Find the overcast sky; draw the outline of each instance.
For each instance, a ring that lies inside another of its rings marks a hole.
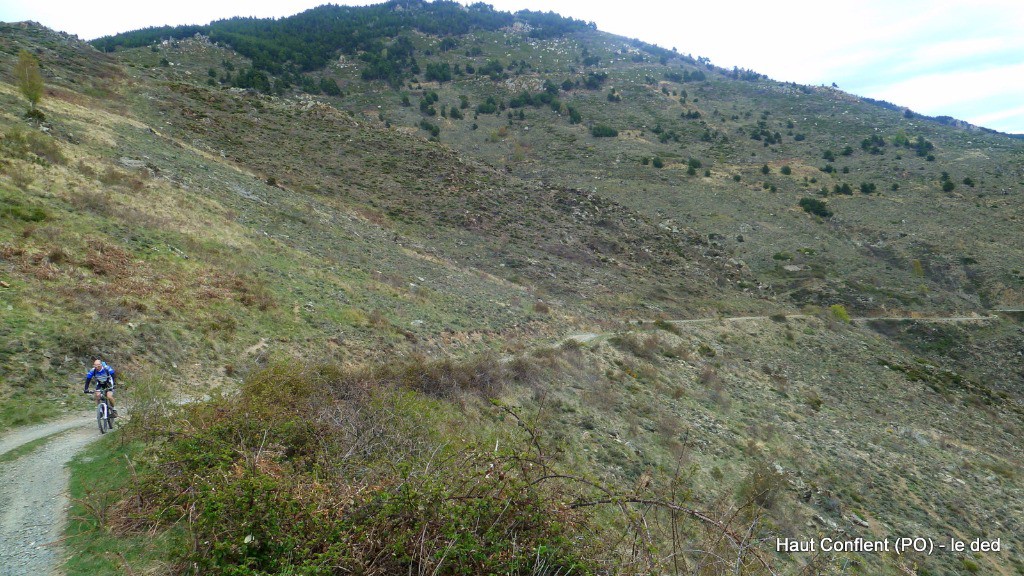
[[[550,10],[596,23],[599,29],[711,59],[716,66],[749,68],[777,80],[816,85],[836,83],[844,91],[889,101],[928,115],[946,115],[1005,132],[1024,133],[1024,0],[856,0],[836,3],[817,0],[720,0],[692,3],[643,0],[596,2],[589,0],[495,0],[487,2],[502,10]],[[168,24],[204,24],[212,20],[234,16],[284,17],[326,2],[313,0],[177,0],[166,2],[54,0],[3,0],[0,4],[0,22],[32,20],[86,39],[144,27]]]

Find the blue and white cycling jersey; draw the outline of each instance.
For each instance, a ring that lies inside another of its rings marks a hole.
[[[90,382],[95,379],[97,389],[113,389],[115,382],[114,377],[116,371],[104,362],[99,369],[95,368],[91,369],[87,374],[85,378],[85,391],[88,391]]]

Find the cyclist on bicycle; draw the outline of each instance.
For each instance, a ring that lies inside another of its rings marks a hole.
[[[85,387],[84,392],[88,394],[90,382],[95,378],[95,398],[98,405],[101,399],[101,391],[105,391],[105,395],[108,400],[113,416],[116,417],[117,413],[114,407],[114,402],[113,393],[115,385],[115,370],[97,357],[93,363],[93,368],[87,374],[85,378]]]

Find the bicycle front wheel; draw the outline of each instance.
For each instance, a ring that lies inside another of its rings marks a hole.
[[[102,402],[97,405],[97,421],[99,429],[101,434],[106,434],[108,424],[105,411],[105,407]]]

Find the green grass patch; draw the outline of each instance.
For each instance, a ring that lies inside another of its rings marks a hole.
[[[11,462],[34,451],[38,448],[48,443],[55,436],[64,432],[63,431],[28,442],[0,455],[0,463],[4,463]]]
[[[5,430],[16,427],[39,423],[54,415],[55,409],[52,403],[40,398],[30,398],[26,399],[24,395],[18,395],[0,402],[0,430]]]
[[[128,532],[122,529],[128,519],[118,504],[133,480],[131,462],[138,460],[143,453],[143,445],[139,441],[125,444],[118,433],[100,437],[73,459],[69,465],[71,474],[69,490],[72,504],[65,534],[65,544],[69,558],[63,567],[65,576],[96,576],[146,573],[150,570],[167,573],[157,568],[165,565],[171,551],[184,545],[181,530],[168,530],[152,535],[139,531]]]

